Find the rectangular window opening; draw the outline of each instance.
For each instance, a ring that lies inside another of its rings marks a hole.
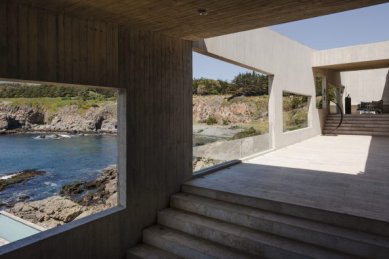
[[[0,80],[0,247],[52,228],[75,221],[120,205],[125,205],[123,201],[124,194],[118,190],[124,183],[122,179],[123,161],[118,161],[119,155],[118,138],[124,139],[124,122],[118,122],[119,114],[126,111],[117,105],[125,100],[125,91],[120,89],[50,83],[22,82]]]
[[[271,76],[207,56],[194,53],[193,103],[193,172],[203,171],[214,166],[241,159],[270,149],[268,106],[269,106],[269,89],[272,81]]]
[[[292,131],[308,127],[308,114],[309,108],[310,96],[292,93],[283,91],[283,132]]]

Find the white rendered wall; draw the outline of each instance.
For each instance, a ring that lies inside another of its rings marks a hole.
[[[352,105],[357,105],[362,101],[369,102],[373,101],[384,100],[384,104],[389,104],[389,68],[380,69],[366,70],[355,71],[341,72],[341,82],[345,87],[345,97],[349,94],[352,99]]]
[[[374,62],[380,62],[389,60],[389,41],[353,46],[323,50],[314,52],[312,62],[313,62],[312,67],[319,67],[334,66],[342,64],[348,64],[366,62],[370,62],[371,65],[374,65]]]
[[[309,128],[283,133],[282,92],[285,91],[315,97],[314,77],[312,69],[312,54],[313,50],[297,42],[266,28],[259,29],[243,32],[207,39],[194,45],[194,49],[200,52],[225,60],[274,75],[269,104],[269,115],[270,131],[272,138],[273,147],[278,148],[292,144],[314,136],[321,133],[320,121],[316,105],[316,98],[311,98],[308,118],[309,122]]]

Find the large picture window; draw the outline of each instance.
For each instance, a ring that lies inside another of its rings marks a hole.
[[[118,205],[118,147],[117,143],[118,125],[118,90],[111,88],[103,88],[43,83],[27,83],[0,81],[0,246],[49,229],[66,224]]]

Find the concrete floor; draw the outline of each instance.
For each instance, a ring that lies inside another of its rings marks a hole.
[[[338,136],[318,136],[290,146],[266,154],[227,169],[190,181],[190,185],[236,193],[247,196],[265,198],[284,202],[380,220],[389,222],[389,137],[355,136]]]

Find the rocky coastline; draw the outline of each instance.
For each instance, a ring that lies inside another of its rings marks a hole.
[[[80,181],[67,184],[63,186],[58,194],[42,200],[30,201],[21,201],[7,207],[6,211],[18,217],[48,229],[76,220],[112,207],[116,206],[118,197],[117,190],[117,170],[116,166],[111,166],[102,170],[102,173],[95,179],[91,181]],[[33,176],[39,178],[39,174]]]
[[[21,105],[17,105],[10,103],[0,101],[0,134],[31,133],[29,132],[44,133],[66,133],[71,134],[100,133],[117,134],[117,106],[116,102],[109,101],[83,109],[76,105],[70,105],[62,107],[54,111],[39,106]]]

